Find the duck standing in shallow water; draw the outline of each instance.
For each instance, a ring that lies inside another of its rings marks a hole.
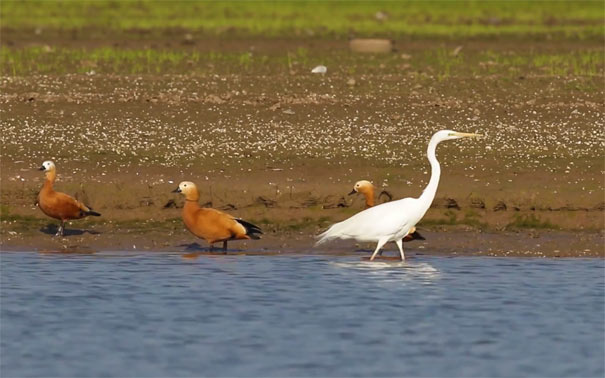
[[[64,225],[67,220],[78,219],[88,216],[98,216],[102,215],[94,211],[89,207],[72,197],[62,192],[57,192],[53,189],[53,185],[56,179],[56,167],[52,161],[45,161],[39,170],[45,171],[46,180],[41,190],[38,195],[38,205],[43,212],[48,216],[57,219],[61,221],[61,223],[56,236],[64,236]]]
[[[360,193],[364,195],[365,201],[365,208],[367,209],[372,207],[375,205],[374,198],[374,191],[375,187],[370,181],[366,180],[361,180],[356,182],[352,190],[349,195]],[[416,231],[416,227],[412,227],[409,233],[403,238],[403,242],[408,242],[414,240],[426,240],[421,234]],[[384,193],[389,198],[389,202],[393,197],[384,190],[379,197]],[[378,254],[382,256],[382,250],[380,250]]]
[[[210,249],[213,250],[213,244],[217,242],[223,242],[223,251],[227,251],[227,241],[231,240],[252,239],[261,239],[258,235],[263,233],[260,228],[250,223],[227,214],[215,209],[207,208],[201,208],[198,203],[199,199],[199,192],[195,184],[191,182],[185,181],[179,184],[178,188],[172,192],[184,194],[186,201],[183,210],[183,220],[188,230],[196,236],[206,240],[210,245]]]

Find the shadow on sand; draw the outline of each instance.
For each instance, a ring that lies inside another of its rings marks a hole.
[[[186,253],[181,256],[184,258],[196,258],[202,256],[241,256],[252,255],[256,256],[261,255],[280,255],[281,253],[276,251],[276,252],[259,251],[238,249],[232,249],[230,248],[225,251],[222,249],[222,245],[220,248],[215,247],[212,251],[209,246],[203,248],[199,243],[195,242],[190,244],[181,244],[176,246],[183,248]]]
[[[92,230],[69,229],[65,228],[63,237],[74,236],[79,236],[85,234],[98,235],[102,233]],[[58,225],[54,224],[49,224],[44,227],[40,228],[40,231],[46,234],[51,235],[55,235],[58,230]]]

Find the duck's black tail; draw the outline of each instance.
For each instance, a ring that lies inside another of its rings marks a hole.
[[[90,209],[84,213],[88,216],[101,216],[101,214],[96,212],[91,209]]]
[[[416,231],[415,231],[409,235],[413,238],[410,240],[426,240],[421,234]]]
[[[246,230],[246,235],[250,236],[251,239],[260,239],[260,236],[256,234],[263,234],[262,230],[257,226],[241,219],[236,218],[235,220],[243,226]]]

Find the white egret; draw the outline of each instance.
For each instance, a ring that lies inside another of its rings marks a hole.
[[[364,195],[365,199],[365,209],[375,206],[374,195],[374,191],[375,187],[370,181],[366,180],[361,180],[356,182],[352,190],[349,195],[360,193]],[[404,242],[408,242],[414,240],[426,240],[421,234],[417,232],[415,227],[412,227],[408,235],[406,235],[403,239]],[[385,190],[383,190],[379,196],[379,199],[384,193],[388,198],[387,202],[392,200],[392,195]],[[382,255],[383,251],[379,251],[379,255]]]
[[[367,209],[341,222],[334,224],[326,231],[318,236],[317,245],[335,239],[353,239],[364,242],[377,242],[377,246],[370,259],[373,260],[383,246],[388,242],[393,241],[397,244],[402,260],[405,259],[402,244],[402,240],[421,219],[429,208],[435,196],[438,186],[441,170],[435,154],[437,145],[443,141],[457,139],[465,137],[479,137],[479,134],[458,132],[449,130],[442,130],[435,133],[430,140],[427,151],[427,156],[431,166],[431,177],[427,186],[419,198],[406,198],[381,204]]]

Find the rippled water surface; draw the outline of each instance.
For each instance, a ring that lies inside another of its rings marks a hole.
[[[3,253],[1,259],[0,375],[7,376],[439,376],[604,376],[604,260],[553,260],[418,256],[405,262],[365,262],[356,257],[304,256],[222,256],[185,259],[178,254],[125,254],[121,253],[73,254]]]

